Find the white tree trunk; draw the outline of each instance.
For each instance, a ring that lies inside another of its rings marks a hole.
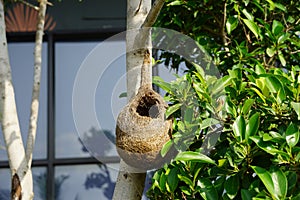
[[[134,96],[135,96],[140,86],[141,80],[141,69],[143,62],[144,58],[144,54],[140,51],[133,50],[134,42],[137,35],[139,31],[129,31],[132,29],[137,29],[141,27],[144,22],[151,7],[151,0],[127,0],[127,30],[129,30],[126,36],[126,47],[127,55],[126,53],[127,79],[127,97],[128,101]],[[113,196],[113,200],[121,200],[125,199],[132,200],[140,200],[142,197],[144,188],[146,173],[136,173],[139,171],[129,166],[121,159],[119,172]],[[150,72],[148,77],[152,77],[152,73]]]
[[[29,130],[27,138],[26,153],[26,157],[28,162],[28,166],[31,167],[33,150],[36,136],[37,124],[38,116],[39,104],[40,84],[41,76],[42,54],[42,46],[44,30],[45,19],[47,4],[47,0],[40,0],[37,29],[36,34],[35,46],[34,55],[34,77],[32,94],[31,109],[30,119],[29,126]]]
[[[8,53],[5,25],[4,12],[3,1],[0,1],[0,104],[1,122],[1,126],[8,156],[8,158],[12,176],[12,199],[18,199],[22,198],[26,200],[33,198],[33,192],[32,176],[31,171],[27,164],[24,147],[21,135],[15,101],[14,91],[12,83],[11,72]]]
[[[14,91],[11,74],[7,44],[3,0],[0,0],[0,116],[1,126],[8,156],[9,165],[10,165],[12,181],[11,190],[11,199],[16,200],[32,200],[34,196],[33,191],[33,182],[31,169],[32,155],[36,132],[39,100],[38,102],[40,87],[41,61],[42,41],[46,8],[47,0],[40,0],[39,16],[37,29],[35,53],[34,72],[34,80],[31,111],[30,119],[29,132],[27,142],[26,152],[23,144],[16,107]]]
[[[127,99],[128,101],[137,94],[137,92],[142,83],[147,84],[152,83],[152,60],[151,37],[151,33],[150,29],[139,30],[140,28],[151,27],[154,23],[165,1],[163,0],[156,0],[151,8],[151,0],[127,0],[127,24],[126,47],[127,52],[126,56],[127,78]],[[122,159],[120,165],[119,173],[114,192],[113,200],[129,199],[130,200],[137,200],[141,199],[143,194],[145,181],[146,173],[136,173],[140,170],[127,165]],[[149,59],[150,66],[142,69],[143,64],[145,57],[145,53],[149,53]],[[144,76],[142,80],[142,75]],[[136,31],[129,31],[134,30]]]

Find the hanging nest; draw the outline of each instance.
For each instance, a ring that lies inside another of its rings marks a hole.
[[[143,170],[147,170],[161,167],[163,164],[171,159],[171,155],[161,156],[160,152],[163,146],[170,138],[170,132],[172,125],[172,120],[165,119],[165,113],[167,106],[162,97],[148,86],[141,86],[137,94],[123,109],[118,116],[116,130],[116,138],[117,150],[121,158],[129,165]]]

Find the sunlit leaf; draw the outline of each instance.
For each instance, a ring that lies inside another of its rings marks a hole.
[[[173,142],[174,141],[170,140],[164,144],[161,150],[161,156],[164,157],[169,151],[173,144]]]
[[[287,129],[286,132],[286,138],[287,144],[291,147],[293,147],[298,143],[299,139],[299,131],[298,127],[294,123],[290,123],[290,124]]]
[[[247,99],[244,103],[242,109],[242,113],[245,115],[247,115],[249,112],[251,108],[251,107],[255,101],[254,99]]]
[[[274,190],[274,194],[273,194],[276,198],[277,199],[285,199],[287,192],[288,186],[287,179],[285,175],[279,168],[275,167],[271,167],[270,172],[271,177],[273,182]]]
[[[212,159],[205,155],[198,152],[186,151],[185,152],[181,152],[176,156],[175,160],[186,161],[194,161],[198,162],[211,164],[215,164],[215,163]]]
[[[254,22],[247,19],[243,19],[243,20],[245,24],[251,31],[255,36],[257,39],[259,36],[259,29],[258,25]]]
[[[298,120],[300,120],[300,102],[291,102],[291,105],[295,111],[298,116]]]
[[[281,22],[277,21],[278,20],[273,20],[272,27],[272,32],[275,36],[281,33],[282,33],[282,32],[284,28],[284,27]]]
[[[238,18],[235,16],[231,16],[227,19],[226,24],[226,28],[229,35],[230,35],[232,31],[236,29],[238,25]]]
[[[193,181],[188,177],[184,176],[180,174],[178,174],[178,178],[182,181],[184,182],[191,187],[193,187]]]
[[[219,199],[218,196],[218,194],[214,186],[211,181],[211,180],[204,178],[202,178],[197,181],[197,185],[201,188],[200,191],[200,195],[201,195],[203,199],[208,200],[214,200]]]
[[[219,120],[212,118],[208,118],[204,120],[203,120],[200,127],[202,129],[206,129],[204,128],[211,127],[213,125],[219,124],[221,122]]]
[[[278,57],[279,56],[280,63],[281,61],[282,66],[286,66],[286,61],[282,53],[279,53]]]
[[[252,166],[252,168],[254,171],[258,176],[265,186],[267,190],[268,190],[271,195],[274,195],[274,186],[271,174],[265,169],[257,166]]]
[[[233,131],[235,135],[235,136],[240,138],[240,140],[241,142],[244,138],[245,140],[245,134],[246,126],[244,117],[241,115],[239,116],[238,116],[233,124]]]
[[[182,5],[183,3],[183,1],[177,0],[175,1],[170,2],[172,3],[167,4],[167,6],[173,6]]]
[[[182,104],[181,103],[177,103],[177,104],[171,106],[167,108],[166,112],[165,115],[166,113],[166,118],[167,118],[175,112],[181,108]]]
[[[246,135],[246,139],[247,141],[250,136],[254,136],[257,132],[259,128],[260,118],[260,114],[258,113],[254,113],[256,114],[253,114],[250,118],[246,127],[246,132],[245,137]]]
[[[266,52],[269,57],[273,57],[276,52],[276,51],[273,47],[269,48],[269,46],[266,50]]]
[[[161,77],[157,76],[153,76],[153,84],[157,85],[158,86],[167,92],[170,92],[171,90],[171,84],[164,81]]]

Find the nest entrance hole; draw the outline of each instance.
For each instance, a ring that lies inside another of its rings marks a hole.
[[[137,107],[136,111],[140,116],[144,116],[152,118],[158,118],[159,113],[158,100],[150,96],[146,95],[141,98]]]

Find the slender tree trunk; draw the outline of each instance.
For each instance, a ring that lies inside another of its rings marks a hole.
[[[32,178],[31,171],[27,164],[27,160],[25,155],[25,151],[22,139],[21,134],[18,118],[15,101],[14,89],[12,83],[11,71],[10,67],[6,37],[5,22],[4,12],[3,1],[0,1],[0,104],[1,122],[1,126],[7,151],[10,168],[11,169],[12,179],[11,198],[15,200],[21,199],[23,195],[23,199],[33,199]]]
[[[151,8],[151,0],[127,0],[127,24],[126,47],[127,55],[126,53],[127,81],[127,99],[128,101],[137,94],[137,93],[142,81],[142,67],[145,57],[145,53],[150,53],[149,58],[150,67],[146,68],[143,68],[143,74],[147,74],[143,78],[147,80],[147,83],[152,81],[152,60],[151,38],[150,29],[146,29],[140,30],[140,28],[151,27],[154,23],[164,3],[164,0],[156,0]],[[114,191],[113,200],[119,200],[124,199],[133,200],[137,200],[141,199],[143,194],[145,181],[146,173],[138,173],[140,170],[127,165],[122,159],[120,165],[119,173]]]
[[[33,150],[36,136],[37,124],[38,116],[39,104],[40,84],[41,76],[42,54],[42,46],[44,31],[45,18],[47,5],[47,0],[40,0],[37,29],[36,34],[35,44],[34,57],[34,77],[32,94],[31,109],[30,119],[29,126],[29,130],[27,138],[26,153],[26,157],[28,162],[28,166],[31,167]]]
[[[134,96],[135,96],[140,86],[141,80],[141,69],[144,59],[144,55],[141,51],[137,51],[132,49],[136,37],[139,31],[129,31],[132,29],[137,29],[141,27],[144,22],[151,7],[151,0],[127,0],[127,28],[128,32],[126,36],[126,49],[127,53],[126,55],[127,77],[127,95],[128,101]],[[144,187],[146,173],[137,173],[139,169],[135,169],[129,166],[121,159],[119,173],[114,191],[113,200],[120,200],[124,199],[133,200],[138,200],[142,198]],[[151,72],[148,77],[152,77]]]
[[[37,30],[35,53],[34,76],[34,84],[33,89],[30,122],[29,132],[26,152],[23,144],[16,107],[14,91],[11,74],[7,44],[3,0],[0,0],[0,116],[1,126],[8,156],[9,165],[10,165],[12,181],[11,190],[11,199],[16,200],[32,200],[34,196],[33,191],[33,182],[31,168],[33,146],[35,141],[37,117],[38,115],[38,99],[40,87],[41,56],[42,46],[42,39],[44,24],[46,6],[47,0],[40,0],[39,19]]]

